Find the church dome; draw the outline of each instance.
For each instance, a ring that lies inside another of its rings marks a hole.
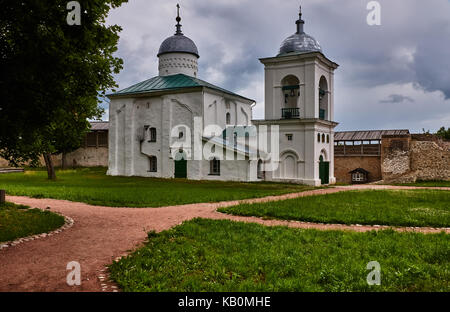
[[[195,44],[191,39],[187,37],[182,34],[176,34],[163,41],[161,45],[157,56],[168,53],[189,53],[194,55],[199,58],[198,50]]]
[[[305,33],[299,34],[295,33],[284,40],[280,47],[279,54],[280,55],[293,52],[322,52],[321,46],[318,41],[311,36]]]
[[[317,40],[311,36],[305,33],[303,29],[304,23],[301,17],[302,17],[301,8],[300,9],[299,18],[296,22],[297,26],[297,32],[284,40],[281,45],[278,56],[283,55],[288,53],[299,52],[322,52],[322,48]]]
[[[158,53],[158,57],[164,54],[171,53],[188,53],[194,55],[199,59],[199,55],[197,47],[193,41],[189,38],[184,35],[181,30],[182,25],[180,24],[181,18],[179,12],[180,7],[177,3],[177,8],[178,12],[176,20],[177,22],[176,29],[176,33],[172,36],[164,40],[161,45]]]

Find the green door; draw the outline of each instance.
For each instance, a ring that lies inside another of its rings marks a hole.
[[[320,156],[319,161],[320,159],[319,166],[319,175],[321,182],[321,184],[329,184],[329,162],[324,162],[323,160],[323,156]]]
[[[184,153],[183,152],[179,152],[181,153],[178,153],[176,158],[175,161],[175,178],[187,178],[187,161]]]

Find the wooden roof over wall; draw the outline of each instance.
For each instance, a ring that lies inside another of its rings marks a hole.
[[[90,122],[91,126],[91,131],[108,131],[109,129],[109,122],[107,121],[92,121]]]
[[[335,132],[334,139],[336,141],[360,141],[377,140],[381,140],[383,135],[406,135],[410,134],[409,130],[379,130],[357,131],[349,131]]]

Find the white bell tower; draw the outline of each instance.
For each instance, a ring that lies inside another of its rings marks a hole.
[[[299,18],[296,22],[296,32],[284,40],[277,56],[259,59],[265,67],[265,121],[257,121],[257,124],[278,125],[280,133],[280,161],[278,170],[268,174],[270,180],[291,181],[312,185],[331,184],[335,183],[334,172],[334,161],[333,130],[337,123],[333,121],[334,115],[334,105],[333,101],[334,91],[334,72],[339,66],[325,56],[318,41],[304,32],[304,23],[300,7]]]

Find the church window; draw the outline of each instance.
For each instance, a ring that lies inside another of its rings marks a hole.
[[[214,159],[210,160],[210,175],[220,175],[220,160],[213,158]]]
[[[226,123],[227,125],[231,124],[231,114],[228,112],[226,115]]]
[[[150,128],[150,137],[149,142],[156,142],[156,128]]]
[[[329,101],[328,83],[326,79],[323,75],[320,79],[319,84],[319,92],[318,97],[319,95],[319,119],[324,120],[328,119],[327,113]]]
[[[322,143],[325,143],[325,134],[322,134]]]
[[[330,137],[327,133],[327,143],[330,143]]]
[[[318,133],[317,136],[317,142],[320,143],[321,137],[320,133]]]
[[[291,134],[286,134],[287,138],[288,141],[292,141],[293,135]]]
[[[152,172],[157,172],[157,157],[155,156],[150,156],[149,159],[149,170],[147,171]]]

